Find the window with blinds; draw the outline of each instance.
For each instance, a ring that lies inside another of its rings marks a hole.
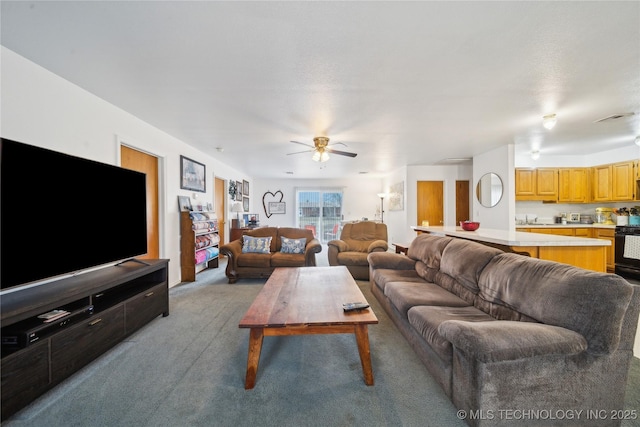
[[[296,190],[296,208],[297,216],[296,220],[298,228],[308,228],[313,232],[315,237],[323,243],[339,238],[340,227],[343,216],[342,210],[343,200],[343,193],[342,189],[307,189],[301,188]]]

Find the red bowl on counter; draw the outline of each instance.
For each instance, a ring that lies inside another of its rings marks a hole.
[[[480,223],[479,222],[465,221],[460,221],[460,225],[463,230],[468,231],[474,231],[478,229],[480,225]]]

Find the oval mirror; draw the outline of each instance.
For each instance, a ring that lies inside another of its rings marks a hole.
[[[496,173],[486,173],[479,180],[476,187],[476,196],[479,203],[485,207],[495,207],[499,202],[503,194],[503,184],[501,179]]]

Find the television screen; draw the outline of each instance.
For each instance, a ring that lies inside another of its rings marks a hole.
[[[37,282],[42,282],[55,277],[135,257],[147,253],[146,204],[146,174],[2,138],[0,144],[0,283],[2,289]]]

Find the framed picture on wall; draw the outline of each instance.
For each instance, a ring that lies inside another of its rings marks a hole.
[[[247,197],[243,197],[243,208],[244,212],[248,212],[249,210],[249,198]]]
[[[245,180],[243,180],[243,190],[242,192],[244,196],[249,196],[249,182]]]
[[[184,156],[180,156],[180,188],[200,192],[206,192],[205,165],[188,158]]]
[[[286,212],[286,203],[284,202],[269,202],[269,214],[285,214]]]
[[[236,181],[236,188],[235,201],[242,201],[243,190],[243,186],[242,181]]]

